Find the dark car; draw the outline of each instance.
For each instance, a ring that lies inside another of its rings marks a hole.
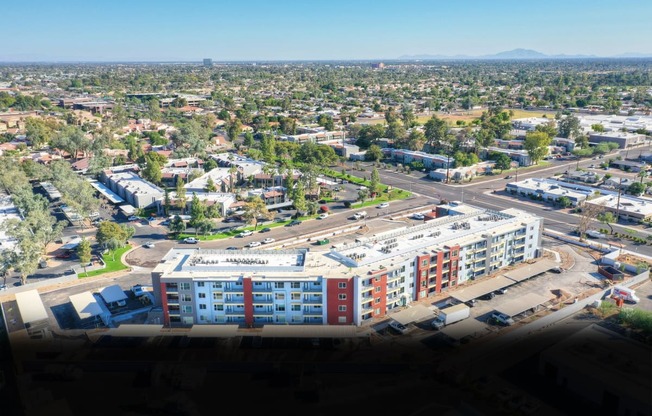
[[[303,222],[299,220],[294,220],[287,224],[286,223],[286,227],[290,227],[294,226],[299,225]]]
[[[476,305],[477,301],[475,299],[471,299],[471,300],[465,302],[466,305],[470,307],[474,307]]]
[[[72,257],[72,253],[71,251],[67,251],[56,255],[55,258],[62,259],[67,259]]]
[[[240,248],[236,247],[230,246],[232,247],[228,247],[224,250],[237,250]]]
[[[272,230],[269,228],[264,228],[262,229],[258,232],[263,233],[270,232]]]
[[[481,296],[480,299],[485,300],[490,300],[494,298],[495,297],[495,293],[493,292],[491,292]]]

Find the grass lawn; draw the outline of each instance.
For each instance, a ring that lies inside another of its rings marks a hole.
[[[86,273],[82,273],[78,274],[79,278],[91,277],[107,273],[126,269],[129,267],[121,262],[121,256],[132,247],[128,244],[127,246],[120,248],[115,251],[115,262],[113,259],[114,257],[111,251],[103,255],[103,257],[106,267],[100,270],[97,270]]]
[[[436,113],[437,117],[448,121],[452,124],[455,125],[458,120],[465,121],[467,124],[476,119],[479,119],[485,109],[481,109],[479,110],[472,110],[460,112],[454,114]],[[541,117],[545,116],[554,120],[555,111],[531,110],[512,109],[513,114],[512,119],[535,117]],[[424,124],[433,116],[429,116],[425,116],[417,117],[417,122]]]
[[[294,219],[290,219],[282,222],[275,222],[271,223],[259,224],[256,230],[254,230],[254,226],[248,226],[237,230],[209,235],[199,235],[195,236],[194,234],[186,233],[182,233],[175,239],[182,240],[188,237],[192,237],[196,238],[201,241],[208,241],[224,239],[234,237],[242,233],[243,231],[248,230],[254,231],[256,232],[264,228],[274,228],[284,226]],[[311,216],[304,216],[299,218],[300,221],[308,220],[316,218],[318,214]]]

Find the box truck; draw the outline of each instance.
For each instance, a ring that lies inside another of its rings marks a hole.
[[[438,315],[432,323],[433,328],[440,329],[446,326],[462,320],[468,318],[470,315],[470,309],[467,305],[463,304],[460,304],[452,306],[440,310]]]
[[[612,297],[617,298],[622,298],[625,302],[638,303],[641,299],[636,296],[635,291],[636,290],[625,287],[617,286],[612,289]]]

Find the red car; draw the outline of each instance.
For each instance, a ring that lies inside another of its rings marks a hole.
[[[71,257],[72,255],[72,253],[70,252],[64,252],[55,256],[55,258],[62,259],[66,259]]]

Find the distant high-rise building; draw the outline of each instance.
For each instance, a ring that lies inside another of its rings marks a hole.
[[[206,58],[204,59],[203,60],[203,65],[206,67],[211,67],[213,63],[211,58]]]
[[[378,62],[380,63],[373,63],[372,66],[373,69],[383,69],[385,66],[386,65],[382,62]]]

